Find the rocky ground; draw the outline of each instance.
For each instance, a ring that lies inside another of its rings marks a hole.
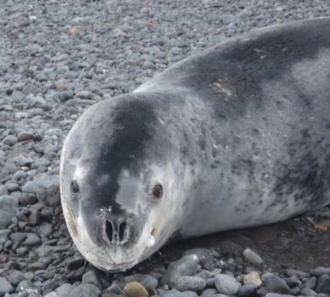
[[[253,0],[231,1],[194,0],[144,1],[140,0],[100,1],[53,0],[47,1],[10,1],[2,0],[0,8],[0,217],[0,296],[92,296],[113,297],[117,295],[132,296],[192,297],[201,296],[264,296],[273,297],[279,294],[311,296],[330,296],[330,268],[329,242],[330,208],[276,225],[223,233],[185,241],[168,245],[149,259],[127,272],[107,275],[86,264],[73,244],[67,230],[60,205],[59,186],[59,166],[62,143],[70,128],[82,112],[94,103],[116,95],[132,91],[147,79],[183,58],[228,38],[258,27],[300,19],[307,19],[330,15],[330,3],[326,1],[257,1]]]

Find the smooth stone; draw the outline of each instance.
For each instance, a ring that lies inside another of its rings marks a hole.
[[[299,278],[304,278],[309,276],[309,274],[305,272],[300,271],[292,269],[288,269],[286,272],[286,273],[289,277],[293,276],[297,276]]]
[[[220,275],[216,275],[215,280],[215,285],[219,293],[230,296],[232,295],[236,295],[239,290],[239,286],[235,278],[231,276],[223,274],[218,274]]]
[[[202,292],[201,296],[203,297],[210,296],[214,296],[219,292],[215,289],[211,288],[207,289],[206,289]]]
[[[220,274],[218,273],[216,273],[205,270],[202,270],[202,271],[195,275],[193,276],[201,278],[205,280],[212,278],[214,278],[216,274]]]
[[[17,137],[13,135],[7,135],[2,141],[3,144],[11,146],[15,145],[18,141]]]
[[[314,275],[313,277],[309,278],[304,284],[303,286],[306,287],[310,289],[314,289],[316,285],[317,279]]]
[[[136,282],[129,282],[124,286],[123,290],[127,295],[131,297],[144,296],[149,296],[149,294],[147,291],[140,283]]]
[[[27,266],[27,270],[29,271],[33,271],[34,272],[40,270],[45,270],[47,267],[47,265],[43,263],[37,262],[33,263],[32,263]]]
[[[155,288],[155,289],[157,288],[159,283],[157,279],[153,277],[149,276],[146,277],[140,281],[140,284],[146,288]]]
[[[33,195],[29,194],[23,193],[17,197],[18,200],[21,205],[25,206],[32,205],[38,202],[38,200],[36,196],[32,194]]]
[[[40,188],[44,188],[46,189],[50,187],[55,186],[59,187],[59,175],[46,175],[32,181],[28,181],[22,188],[22,192],[29,193],[36,193],[37,189]]]
[[[250,296],[255,294],[257,290],[257,286],[251,283],[250,284],[242,285],[244,286],[240,287],[237,295],[241,297],[245,297]]]
[[[311,270],[310,273],[311,276],[315,276],[318,277],[325,274],[330,275],[330,268],[318,267],[318,268]]]
[[[292,292],[291,288],[287,285],[285,281],[280,278],[276,276],[271,274],[265,278],[263,283],[266,288],[267,291],[269,292],[283,294],[291,294]]]
[[[187,295],[185,295],[185,294],[174,289],[169,291],[168,291],[161,297],[187,297]]]
[[[110,293],[112,293],[118,295],[124,295],[125,297],[125,293],[117,284],[113,283],[112,285],[105,290],[105,292]]]
[[[299,295],[306,296],[316,296],[317,294],[316,292],[311,289],[310,289],[306,287],[304,289],[303,287],[300,291]]]
[[[94,270],[92,270],[85,273],[82,278],[82,284],[91,284],[97,287],[101,290],[102,290],[102,283],[100,278],[96,273]]]
[[[6,186],[5,185],[1,185],[0,188],[0,196],[7,195],[8,195],[8,191]]]
[[[30,225],[30,226],[34,227],[40,224],[41,222],[41,215],[39,211],[32,211],[28,219],[28,221]]]
[[[183,253],[183,257],[189,255],[196,255],[198,258],[198,263],[203,266],[205,263],[212,262],[213,258],[213,255],[211,251],[207,249],[203,248],[194,248],[196,249],[191,249],[186,251]]]
[[[267,297],[294,297],[294,295],[281,294],[275,293],[268,293],[264,296]]]
[[[63,297],[56,292],[52,291],[53,292],[50,292],[43,296],[44,297]]]
[[[6,278],[0,277],[0,296],[5,296],[3,295],[9,294],[13,292],[14,292],[14,288],[13,287],[10,283]]]
[[[255,252],[251,249],[250,248],[246,248],[243,252],[243,255],[247,261],[253,264],[262,264],[263,262],[262,258]]]
[[[27,255],[29,251],[28,249],[24,247],[21,247],[16,249],[16,254],[22,256],[23,256]]]
[[[330,275],[325,274],[320,276],[319,276],[317,280],[317,284],[315,290],[318,293],[329,293],[330,287]]]
[[[31,246],[40,245],[42,243],[40,237],[35,234],[28,234],[27,238],[24,242],[25,245],[27,246]]]
[[[66,283],[62,285],[55,290],[58,295],[62,297],[69,297],[71,294],[74,288],[71,284],[67,283]]]
[[[8,239],[11,236],[9,235],[13,232],[9,229],[3,229],[1,230],[0,228],[0,244],[4,244]]]
[[[22,272],[18,271],[14,270],[16,271],[12,271],[8,277],[8,280],[12,286],[16,287],[21,281],[25,280],[25,277]]]
[[[18,141],[24,141],[29,140],[34,138],[33,135],[34,134],[23,132],[22,132],[18,134]]]
[[[16,213],[17,204],[11,196],[3,195],[5,196],[0,196],[0,210],[7,212],[11,217],[14,217]]]
[[[6,228],[10,225],[12,224],[12,217],[14,216],[12,216],[5,211],[0,209],[0,227],[2,227]]]
[[[206,281],[203,279],[198,277],[190,276],[182,276],[177,279],[174,285],[175,285],[177,290],[182,291],[193,291],[198,292],[203,290],[206,286]]]
[[[171,285],[171,287],[180,276],[192,276],[196,274],[197,273],[198,263],[198,257],[195,255],[187,255],[189,256],[185,256],[178,260],[170,264],[164,276],[161,281],[161,286],[166,285],[164,284]]]
[[[31,294],[33,293],[37,295],[38,296],[37,294],[40,294],[41,292],[40,288],[32,282],[25,280],[21,282],[20,282],[16,288],[16,292],[20,293],[22,292],[26,292],[27,294]]]
[[[96,286],[89,284],[82,284],[73,289],[70,295],[70,297],[80,297],[84,296],[93,297],[99,297],[101,293],[100,288],[99,290]]]

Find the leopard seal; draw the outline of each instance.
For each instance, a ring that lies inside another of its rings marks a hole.
[[[330,18],[320,18],[261,29],[226,41],[199,54],[191,56],[167,69],[132,92],[97,103],[88,109],[77,121],[65,140],[61,158],[61,197],[65,219],[75,244],[83,256],[96,267],[108,271],[124,270],[145,259],[165,244],[169,239],[177,237],[186,238],[230,229],[248,227],[282,221],[309,210],[314,210],[328,204],[330,200]]]

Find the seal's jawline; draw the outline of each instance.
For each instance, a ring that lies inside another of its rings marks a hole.
[[[76,236],[71,235],[78,249],[83,256],[90,262],[99,269],[107,271],[112,272],[124,271],[131,268],[141,261],[149,256],[156,251],[155,237],[151,234],[155,228],[150,228],[148,239],[143,241],[147,243],[145,243],[143,249],[138,249],[142,251],[137,255],[132,260],[127,262],[118,260],[116,261],[110,253],[106,251],[106,247],[102,248],[98,246],[97,247],[88,234],[82,217],[78,217],[77,224],[78,222],[78,228],[81,232]],[[141,240],[129,250],[136,252],[137,250],[137,245],[141,245]],[[151,243],[148,241],[155,241],[149,246],[147,246]],[[112,263],[108,263],[110,259]]]

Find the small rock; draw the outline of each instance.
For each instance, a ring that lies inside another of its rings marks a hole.
[[[96,286],[89,284],[82,284],[73,289],[70,295],[70,297],[81,297],[85,296],[92,297],[99,297],[101,293],[100,288],[99,290]]]
[[[270,274],[270,275],[266,277],[263,283],[266,288],[267,291],[269,292],[283,294],[292,294],[292,292],[290,288],[286,283],[285,281],[278,277],[274,275]]]
[[[192,255],[196,255],[198,258],[198,263],[203,266],[204,264],[212,262],[213,258],[213,255],[211,251],[207,249],[203,248],[194,248],[196,249],[191,249],[184,252],[183,256]]]
[[[251,249],[250,248],[246,248],[243,253],[243,255],[246,259],[249,262],[253,264],[262,264],[263,262],[262,258],[256,253]]]
[[[12,135],[7,135],[2,141],[3,144],[11,146],[15,145],[18,141],[17,137]]]
[[[170,264],[164,276],[161,281],[161,286],[165,285],[165,284],[169,285],[173,285],[177,279],[181,276],[192,276],[196,274],[197,272],[198,261],[198,257],[195,255],[187,255],[189,256],[185,256],[178,260]]]
[[[12,216],[7,212],[1,209],[0,210],[0,227],[4,227],[6,228],[10,225],[12,224]]]
[[[18,141],[24,141],[33,139],[33,134],[24,132],[20,133],[18,135]]]
[[[3,295],[9,294],[13,292],[14,292],[14,288],[13,287],[8,280],[2,277],[0,277],[0,296],[5,296]]]
[[[318,293],[328,293],[330,289],[330,275],[325,274],[318,277],[317,282],[316,289],[314,290]]]
[[[41,243],[41,239],[35,234],[28,234],[28,236],[24,243],[27,246],[31,246],[40,245]]]
[[[198,277],[190,276],[182,276],[177,279],[175,283],[176,289],[180,291],[192,291],[199,292],[203,290],[206,286],[206,281],[203,279]]]
[[[248,284],[253,284],[257,286],[257,287],[261,286],[262,282],[260,278],[258,273],[254,271],[252,271],[243,278],[243,281],[245,285]]]
[[[71,292],[72,292],[74,288],[71,284],[67,283],[66,283],[62,285],[55,290],[58,295],[62,297],[67,297],[71,296]]]
[[[250,296],[255,294],[257,290],[257,286],[251,283],[244,285],[243,286],[239,288],[238,295],[238,296],[243,297],[245,297]]]
[[[85,284],[91,284],[97,287],[101,290],[102,290],[102,284],[100,278],[96,273],[94,270],[92,270],[85,273],[82,278],[82,283]]]
[[[215,285],[219,293],[222,294],[230,296],[231,295],[236,295],[239,289],[239,286],[235,278],[231,276],[223,274],[220,274],[215,276]]]
[[[185,294],[178,291],[174,289],[175,290],[171,290],[165,293],[162,297],[187,297],[187,295],[185,295]]]
[[[136,282],[129,282],[124,286],[123,290],[127,295],[131,297],[140,296],[149,296],[149,295],[147,291],[140,283]]]
[[[11,272],[7,279],[8,279],[8,280],[12,286],[16,287],[21,281],[25,280],[25,277],[22,272],[14,270],[14,271]]]
[[[330,268],[318,267],[318,268],[311,270],[310,273],[311,276],[315,276],[318,277],[325,274],[330,275]]]
[[[23,292],[27,293],[28,295],[33,293],[37,295],[41,293],[40,288],[34,284],[29,281],[25,280],[21,282],[17,285],[16,292],[20,293]]]

